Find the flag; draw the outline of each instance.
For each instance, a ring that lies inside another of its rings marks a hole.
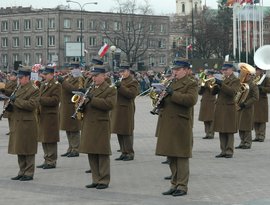
[[[192,50],[192,44],[190,44],[186,47],[187,49],[188,50]]]
[[[109,48],[109,45],[105,43],[100,49],[98,53],[98,54],[100,57],[101,58],[105,55]]]

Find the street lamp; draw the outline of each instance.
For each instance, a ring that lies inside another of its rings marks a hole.
[[[81,47],[80,60],[80,64],[81,66],[83,62],[83,58],[82,43],[83,45],[82,39],[82,35],[83,37],[82,32],[83,28],[82,27],[82,20],[83,20],[82,16],[82,12],[84,7],[89,4],[93,4],[97,5],[99,3],[97,2],[92,2],[84,3],[82,6],[79,2],[70,0],[66,0],[67,3],[75,3],[79,5],[80,7],[81,14],[80,25],[80,41]]]
[[[115,67],[116,63],[115,60],[115,56],[116,46],[112,45],[110,48],[110,50],[112,54],[112,71],[114,72]]]

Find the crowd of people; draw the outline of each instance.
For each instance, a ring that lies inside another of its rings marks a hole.
[[[65,131],[69,144],[66,151],[60,156],[70,158],[79,157],[80,153],[87,154],[90,170],[85,171],[92,173],[92,183],[88,184],[85,188],[105,189],[109,187],[110,181],[110,157],[111,153],[110,138],[111,133],[117,134],[120,156],[114,160],[131,161],[135,159],[135,152],[133,147],[134,135],[135,97],[154,91],[156,95],[153,114],[158,114],[158,120],[155,135],[157,139],[155,155],[166,156],[171,173],[169,177],[171,186],[163,195],[182,196],[187,194],[189,177],[189,160],[192,156],[194,116],[194,106],[201,94],[199,118],[204,124],[205,132],[203,139],[213,139],[216,131],[219,135],[221,152],[215,158],[233,158],[234,149],[250,149],[253,142],[261,142],[265,141],[266,123],[268,119],[268,108],[267,93],[270,93],[270,81],[261,68],[255,68],[247,64],[239,64],[239,76],[235,75],[236,68],[232,62],[225,62],[220,70],[222,75],[222,79],[215,77],[215,70],[205,70],[196,77],[192,72],[190,62],[186,59],[175,59],[170,71],[164,74],[157,72],[133,72],[128,64],[123,61],[117,73],[106,72],[106,67],[100,59],[94,59],[91,69],[82,73],[78,66],[71,67],[68,71],[56,73],[54,68],[46,67],[39,72],[39,83],[31,81],[31,69],[22,67],[4,76],[8,79],[0,85],[1,91],[6,97],[2,114],[8,119],[10,131],[9,138],[8,153],[18,155],[19,173],[11,180],[29,181],[34,179],[35,168],[46,169],[53,169],[57,168],[59,134],[60,130]],[[35,158],[38,142],[43,145],[44,161],[35,167]],[[242,142],[234,148],[234,136],[237,132]],[[163,84],[162,90],[157,91],[152,87],[153,82]],[[254,127],[256,135],[252,140],[251,132]]]

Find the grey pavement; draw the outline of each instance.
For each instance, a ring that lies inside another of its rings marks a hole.
[[[149,97],[138,97],[136,101],[136,121],[134,136],[135,160],[126,162],[113,160],[120,155],[116,150],[119,148],[116,135],[112,135],[111,142],[112,149],[111,164],[111,181],[110,186],[107,190],[86,189],[84,185],[91,184],[91,174],[86,174],[85,170],[89,169],[87,156],[83,153],[77,158],[65,158],[59,156],[57,168],[50,170],[36,169],[34,180],[29,182],[12,181],[10,178],[17,175],[18,169],[17,156],[7,154],[8,138],[6,134],[8,130],[7,119],[0,120],[0,205],[9,205],[18,204],[22,205],[31,204],[49,205],[54,204],[72,205],[76,204],[103,205],[162,205],[167,204],[172,205],[176,204],[195,205],[270,205],[270,153],[269,124],[267,124],[267,138],[264,143],[254,142],[251,150],[235,150],[234,159],[216,159],[215,155],[220,154],[218,134],[213,140],[203,140],[204,132],[203,123],[198,121],[199,100],[195,107],[194,128],[194,140],[193,157],[190,161],[190,178],[188,195],[182,197],[162,196],[161,193],[169,189],[170,185],[169,181],[162,179],[170,174],[168,165],[161,164],[165,157],[155,156],[155,148],[156,142],[155,133],[157,118],[148,112],[152,109]],[[59,155],[65,152],[68,145],[65,133],[61,131],[61,141],[58,145]],[[43,152],[40,143],[36,160],[36,165],[43,163]],[[235,134],[235,145],[239,144],[239,135]]]

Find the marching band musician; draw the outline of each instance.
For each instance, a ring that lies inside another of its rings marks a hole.
[[[240,81],[234,74],[234,65],[230,62],[225,62],[222,67],[222,71],[224,79],[223,81],[216,78],[215,81],[217,85],[213,87],[212,94],[218,94],[216,102],[214,117],[214,131],[219,133],[220,145],[221,153],[218,155],[216,155],[216,158],[232,158],[234,151],[234,135],[238,130],[237,114],[235,100],[235,96],[237,92],[240,87]]]
[[[105,68],[101,65],[95,65],[91,72],[94,84],[90,88],[90,92],[85,96],[84,107],[83,111],[84,117],[82,123],[82,132],[81,136],[80,152],[88,154],[88,158],[92,172],[92,184],[86,186],[86,188],[106,189],[109,185],[110,179],[110,160],[109,155],[111,155],[110,137],[111,133],[110,126],[110,112],[115,105],[116,101],[116,92],[115,88],[111,87],[105,80]]]
[[[264,80],[262,81],[260,85],[258,85],[259,91],[259,100],[254,103],[254,117],[253,119],[254,123],[255,137],[256,138],[251,141],[258,142],[264,142],[266,134],[266,122],[268,122],[268,99],[267,94],[270,93],[270,78],[266,76]],[[258,67],[256,67],[256,75],[262,77],[264,73],[264,70],[263,70]]]
[[[36,167],[38,168],[51,169],[56,167],[57,155],[57,142],[59,142],[59,106],[61,95],[61,84],[54,79],[54,68],[47,67],[42,71],[42,75],[45,81],[41,84],[40,91],[40,105],[38,114],[39,120],[39,134],[38,141],[42,143],[44,154],[44,163]]]
[[[240,143],[237,147],[234,148],[239,149],[249,149],[251,148],[252,140],[252,136],[251,132],[253,128],[253,120],[254,108],[254,104],[259,98],[259,93],[258,86],[254,84],[253,80],[253,76],[256,72],[254,68],[248,64],[243,63],[239,63],[239,67],[241,67],[241,65],[245,65],[245,68],[249,71],[246,71],[246,74],[241,74],[242,71],[240,71],[240,82],[248,84],[249,88],[248,94],[246,98],[246,99],[241,102],[239,106],[241,108],[238,110],[239,130],[239,134],[241,142]]]
[[[33,179],[35,167],[35,155],[37,152],[37,145],[38,125],[37,118],[36,114],[39,103],[39,90],[36,86],[31,83],[30,79],[31,69],[21,68],[20,69],[17,76],[19,80],[19,86],[16,92],[10,97],[10,101],[12,108],[12,118],[17,120],[12,120],[12,127],[17,129],[12,129],[10,133],[8,152],[10,154],[16,154],[18,157],[18,162],[20,169],[16,177],[10,178],[13,180],[28,181]]]
[[[119,69],[119,73],[121,77],[121,80],[115,82],[115,86],[117,89],[117,102],[115,107],[112,112],[112,133],[117,134],[118,140],[120,146],[120,150],[122,154],[117,158],[115,160],[129,161],[134,159],[133,138],[134,125],[135,105],[135,99],[139,92],[139,84],[130,74],[130,65],[127,63],[122,63]]]
[[[71,97],[72,99],[73,95],[72,91],[76,91],[83,88],[84,82],[83,78],[82,77],[74,76],[72,74],[68,75],[64,78],[62,76],[58,76],[58,82],[62,84],[61,94],[60,113],[60,129],[66,131],[68,141],[69,145],[67,152],[61,155],[63,157],[78,157],[79,155],[78,148],[79,150],[80,139],[80,135],[81,125],[80,121],[76,119],[72,119],[71,117],[74,112],[75,107],[73,103],[71,101]],[[79,68],[79,64],[75,64],[75,68],[77,69]]]
[[[182,196],[187,194],[189,175],[189,158],[192,157],[193,137],[192,131],[193,121],[192,110],[197,101],[198,95],[197,82],[188,76],[190,65],[188,61],[180,59],[174,62],[173,73],[174,77],[175,77],[170,86],[166,88],[167,97],[164,97],[158,120],[156,131],[157,142],[156,149],[156,155],[167,156],[170,161],[170,168],[172,176],[171,181],[171,186],[169,190],[162,193],[163,195]]]
[[[205,133],[206,135],[202,138],[205,139],[213,139],[214,137],[213,125],[214,115],[214,110],[216,98],[216,96],[211,94],[211,88],[209,83],[210,81],[206,82],[202,82],[202,84],[199,88],[199,95],[202,95],[200,107],[198,120],[204,122]],[[214,71],[210,70],[207,71],[206,79],[205,80],[213,78]]]

